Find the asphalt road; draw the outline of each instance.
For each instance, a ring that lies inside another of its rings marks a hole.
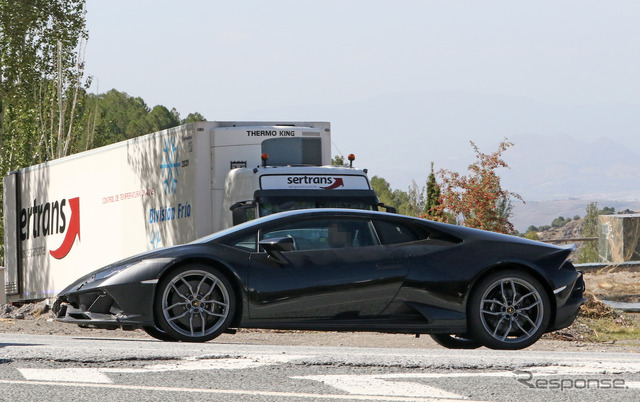
[[[286,345],[215,341],[204,344],[169,343],[137,338],[101,338],[3,333],[0,339],[0,400],[76,400],[90,398],[95,401],[130,400],[142,401],[179,400],[271,401],[276,400],[472,400],[495,401],[518,400],[537,401],[556,400],[579,401],[624,400],[635,401],[640,399],[640,353],[614,352],[599,350],[562,351],[558,350],[491,351],[484,348],[472,351],[453,351],[440,348],[392,348]]]

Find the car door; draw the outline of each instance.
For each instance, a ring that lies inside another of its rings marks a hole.
[[[312,319],[373,317],[380,314],[395,296],[408,272],[410,263],[408,256],[380,245],[372,224],[368,219],[333,218],[300,221],[261,231],[260,240],[288,237],[293,238],[293,250],[281,252],[282,259],[274,258],[265,251],[253,253],[250,258],[249,283],[250,318],[259,320],[285,318]]]

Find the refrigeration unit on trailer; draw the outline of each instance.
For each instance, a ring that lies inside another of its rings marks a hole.
[[[326,122],[199,122],[176,127],[12,172],[4,180],[4,206],[6,289],[9,300],[25,300],[51,297],[78,277],[113,261],[151,249],[185,243],[242,221],[283,210],[332,206],[371,209],[377,209],[378,201],[364,170],[331,166],[330,124]]]

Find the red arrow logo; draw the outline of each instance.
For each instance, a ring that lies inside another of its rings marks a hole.
[[[321,189],[330,190],[335,189],[339,187],[344,187],[344,183],[342,178],[334,178],[334,180],[335,180],[333,184],[327,187],[321,187]]]
[[[80,230],[79,197],[68,199],[71,210],[71,216],[68,228],[63,242],[59,248],[50,252],[50,255],[57,259],[61,259],[67,256],[73,246],[76,237],[80,238]]]

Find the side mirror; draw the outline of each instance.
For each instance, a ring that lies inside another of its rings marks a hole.
[[[294,247],[294,239],[290,237],[282,237],[276,238],[266,239],[259,242],[259,246],[261,246],[268,254],[271,257],[280,264],[284,265],[289,263],[288,259],[281,253],[283,252],[292,251]]]

